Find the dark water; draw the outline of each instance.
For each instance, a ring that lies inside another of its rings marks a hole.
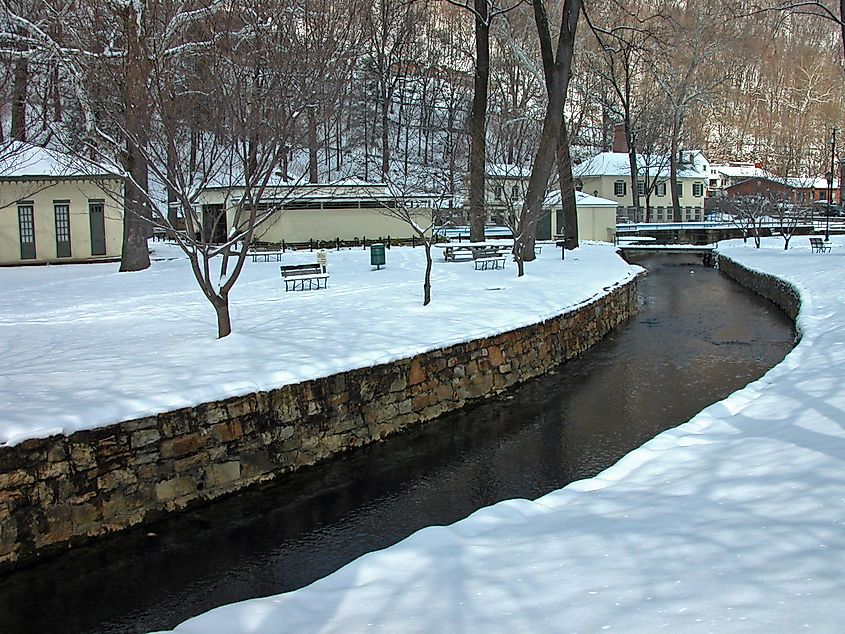
[[[640,262],[651,271],[640,284],[640,314],[579,359],[561,366],[557,372],[474,408],[263,487],[145,529],[73,551],[38,566],[0,578],[0,633],[128,633],[170,628],[189,617],[224,603],[296,589],[328,574],[363,553],[388,546],[426,525],[452,523],[481,507],[513,496],[532,499],[577,479],[592,476],[661,431],[685,421],[700,410],[762,375],[788,352],[793,342],[793,325],[777,308],[685,256],[661,256]]]

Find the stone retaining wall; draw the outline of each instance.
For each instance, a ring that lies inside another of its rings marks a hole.
[[[97,536],[154,520],[163,514],[204,502],[360,445],[378,440],[407,426],[425,422],[537,376],[584,351],[637,311],[636,281],[608,289],[608,294],[568,313],[531,326],[389,363],[261,392],[63,436],[29,440],[13,447],[0,447],[0,569],[18,566],[47,553]]]
[[[730,259],[728,255],[718,254],[717,266],[721,272],[741,285],[771,301],[784,311],[794,323],[800,310],[800,298],[797,292],[791,284],[774,276],[751,270]]]

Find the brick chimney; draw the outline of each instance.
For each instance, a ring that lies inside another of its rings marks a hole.
[[[612,149],[613,153],[622,153],[626,154],[629,152],[624,127],[621,123],[614,126],[614,135]]]

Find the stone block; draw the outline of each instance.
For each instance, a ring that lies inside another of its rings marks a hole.
[[[157,502],[162,503],[166,503],[178,500],[190,496],[195,496],[197,492],[195,480],[188,476],[177,476],[168,480],[161,482],[155,484],[155,497]]]
[[[273,473],[276,469],[276,465],[270,455],[269,451],[257,451],[251,453],[242,455],[240,460],[241,464],[241,474],[244,480],[248,481],[266,475]]]
[[[407,381],[408,385],[416,385],[422,383],[426,378],[426,372],[418,358],[413,360],[410,368]]]
[[[199,451],[203,444],[202,435],[198,432],[194,432],[189,434],[168,439],[162,442],[160,451],[162,458],[170,458],[182,456]]]
[[[207,488],[224,488],[240,480],[241,476],[241,465],[239,461],[228,461],[230,462],[212,464],[205,467],[204,471],[206,478],[206,484]]]
[[[43,480],[61,477],[68,475],[70,472],[70,464],[67,462],[47,462],[38,467],[37,474],[38,479]]]
[[[76,470],[90,469],[96,467],[96,453],[94,448],[86,444],[76,443],[70,444],[70,454],[71,462]]]
[[[158,442],[162,436],[156,427],[151,429],[143,429],[133,432],[130,436],[130,448],[135,449],[148,446]]]
[[[244,433],[241,423],[237,421],[227,421],[227,422],[215,424],[212,428],[212,435],[222,442],[230,442],[241,438]]]
[[[22,469],[17,470],[5,473],[0,473],[0,491],[15,489],[27,484],[31,484],[35,482],[35,476],[31,473]]]
[[[121,427],[124,431],[132,433],[137,431],[156,428],[158,423],[158,417],[152,416],[125,422],[121,424]]]
[[[133,471],[126,469],[117,469],[103,474],[97,478],[97,486],[100,491],[110,491],[138,483],[138,477]]]

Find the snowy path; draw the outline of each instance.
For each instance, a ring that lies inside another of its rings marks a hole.
[[[760,251],[740,247],[726,251],[742,263],[789,280],[802,292],[801,344],[764,377],[699,414],[689,422],[650,441],[595,478],[578,482],[535,501],[512,500],[487,508],[449,527],[429,527],[388,549],[363,556],[332,575],[292,593],[222,607],[183,623],[176,632],[211,634],[301,632],[655,632],[748,632],[841,631],[845,610],[845,392],[840,388],[845,375],[845,240],[839,239],[831,254],[811,255],[807,245],[783,253],[779,240]]]

